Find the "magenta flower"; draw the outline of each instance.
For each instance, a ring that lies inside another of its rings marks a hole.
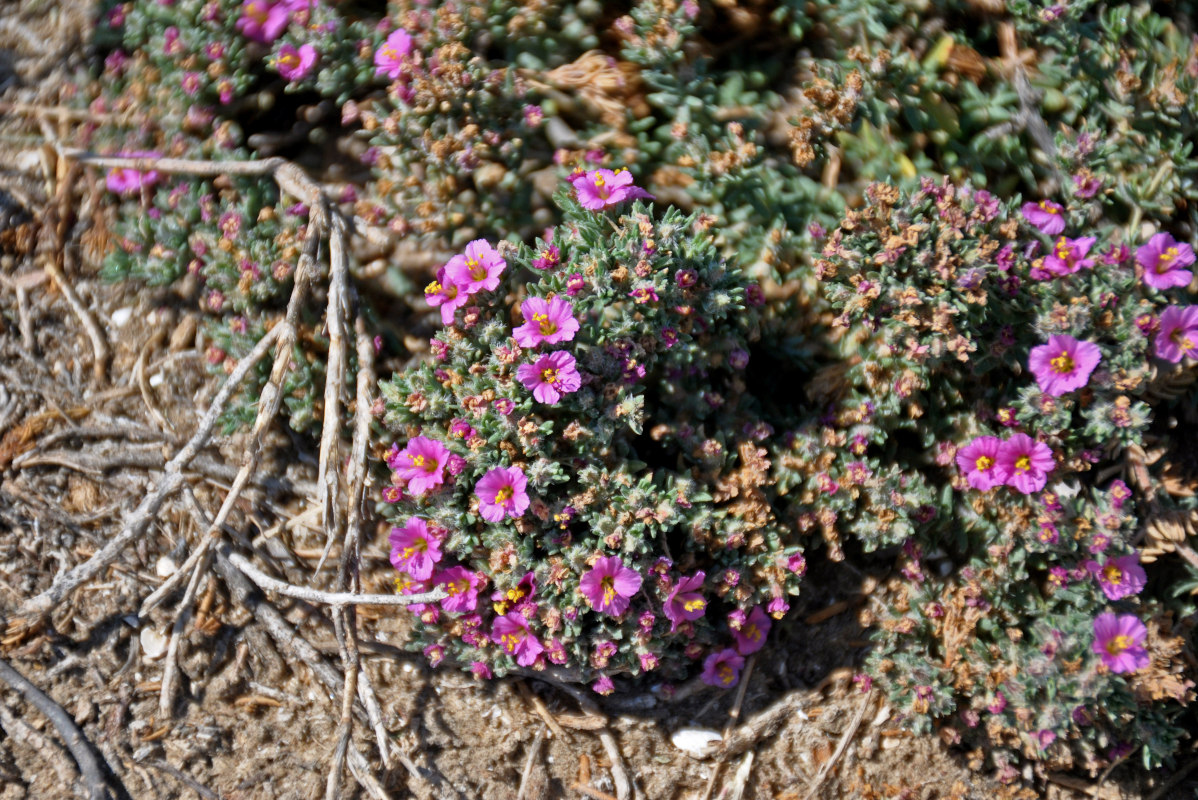
[[[425,581],[432,577],[435,564],[442,558],[439,538],[430,531],[426,521],[417,517],[411,517],[403,528],[392,528],[389,538],[391,547],[390,560],[393,566],[400,572],[405,572],[417,581]]]
[[[623,614],[629,606],[631,597],[641,588],[642,578],[635,570],[624,566],[620,558],[616,556],[598,558],[592,567],[580,580],[580,591],[594,610],[617,617]]]
[[[732,630],[732,634],[736,644],[736,650],[741,656],[746,656],[758,651],[763,647],[772,625],[770,619],[759,605],[752,610],[743,626],[738,630]]]
[[[1055,397],[1086,386],[1092,372],[1101,360],[1101,350],[1096,344],[1079,341],[1068,335],[1051,335],[1047,344],[1032,348],[1029,357],[1029,367],[1043,392]]]
[[[959,469],[965,474],[970,486],[980,491],[985,491],[1003,484],[996,471],[997,456],[1002,442],[997,436],[978,436],[956,453],[956,462]]]
[[[318,53],[314,45],[308,43],[301,45],[298,49],[286,42],[280,48],[278,54],[274,60],[274,64],[281,77],[291,81],[299,81],[305,78],[316,64]]]
[[[1051,449],[1047,445],[1036,441],[1026,434],[1016,433],[1000,446],[995,467],[996,474],[1004,484],[1012,487],[1024,494],[1030,494],[1041,490],[1046,485],[1047,475],[1055,465]]]
[[[493,676],[492,670],[490,668],[486,663],[478,661],[473,661],[471,664],[471,670],[474,676],[481,679],[490,680]]]
[[[529,506],[529,498],[526,491],[527,479],[520,467],[492,467],[476,485],[475,494],[479,499],[479,508],[481,516],[489,522],[500,522],[505,515],[515,518],[521,517]]]
[[[522,347],[533,348],[543,343],[552,344],[572,340],[581,326],[573,315],[573,307],[569,301],[558,296],[548,300],[537,297],[530,297],[522,303],[521,308],[525,323],[513,331],[514,337]]]
[[[498,287],[501,275],[506,267],[506,261],[489,243],[482,239],[476,239],[467,244],[464,253],[454,256],[445,267],[448,278],[469,296],[483,290],[492,291]]]
[[[612,693],[615,689],[612,679],[606,675],[601,675],[591,686],[592,690],[601,695],[607,695]]]
[[[1047,272],[1053,275],[1062,276],[1074,273],[1083,268],[1089,268],[1093,266],[1093,260],[1086,257],[1090,249],[1096,241],[1096,237],[1084,237],[1077,239],[1071,239],[1062,236],[1058,238],[1051,254],[1044,258],[1043,267]]]
[[[1180,362],[1183,357],[1198,358],[1198,306],[1179,307],[1170,305],[1160,316],[1160,325],[1155,341],[1155,350],[1157,357],[1175,363]]]
[[[433,307],[440,307],[442,323],[449,326],[453,323],[456,310],[464,306],[469,301],[469,294],[463,290],[460,286],[447,277],[446,267],[442,267],[437,273],[436,280],[426,286],[424,291],[426,302]]]
[[[615,171],[604,169],[598,169],[574,175],[570,179],[577,193],[580,204],[588,210],[599,210],[622,202],[626,200],[639,198],[653,199],[652,195],[633,185],[633,177],[627,170],[622,168]]]
[[[405,448],[389,460],[389,465],[399,476],[407,481],[407,487],[411,494],[418,496],[427,493],[444,482],[444,470],[450,453],[447,447],[440,442],[423,436],[417,436],[410,440]]]
[[[1038,203],[1034,202],[1026,202],[1021,208],[1021,212],[1027,221],[1046,235],[1055,236],[1063,232],[1065,227],[1064,208],[1053,201],[1043,200]]]
[[[106,188],[111,192],[123,195],[133,194],[153,186],[161,179],[158,170],[151,169],[144,172],[131,168],[122,167],[111,170],[106,177]],[[161,154],[151,151],[133,151],[133,152],[117,154],[118,157],[133,158],[158,158]]]
[[[1108,599],[1113,601],[1137,594],[1143,589],[1146,583],[1146,573],[1139,563],[1139,557],[1136,552],[1122,557],[1109,559],[1101,565],[1092,560],[1085,561],[1085,567],[1098,581],[1103,592]]]
[[[412,37],[403,29],[397,29],[390,34],[386,40],[374,53],[374,63],[376,70],[376,75],[386,77],[392,80],[399,78],[404,69],[405,59],[411,52],[413,48]]]
[[[517,377],[525,387],[531,391],[538,402],[553,404],[557,403],[563,394],[576,392],[581,387],[581,378],[577,370],[575,358],[565,351],[556,351],[542,356],[533,364],[521,364],[517,370]]]
[[[744,658],[731,648],[726,649],[710,655],[705,659],[701,679],[704,683],[720,688],[730,688],[738,682],[741,670],[745,662]]]
[[[705,571],[699,571],[688,577],[682,577],[670,592],[663,606],[664,615],[671,621],[671,634],[676,630],[680,622],[696,620],[704,616],[707,603],[700,590],[705,579]]]
[[[505,652],[516,657],[517,664],[524,667],[532,666],[546,648],[529,629],[529,620],[519,613],[508,613],[496,619],[492,629],[492,641],[502,646]]]
[[[1094,620],[1094,634],[1093,651],[1100,656],[1104,665],[1114,673],[1125,673],[1134,672],[1150,665],[1150,658],[1144,644],[1147,637],[1147,627],[1134,615],[1116,615],[1112,613],[1103,613]]]
[[[530,570],[518,581],[517,585],[506,590],[498,590],[492,593],[491,598],[495,612],[501,615],[506,613],[513,608],[520,609],[526,605],[535,606],[531,602],[536,593],[536,583],[535,574]]]
[[[435,574],[433,584],[444,588],[447,596],[440,601],[444,611],[458,613],[469,612],[476,610],[479,590],[486,581],[482,576],[461,566],[456,566]]]
[[[1148,286],[1161,290],[1188,285],[1192,279],[1192,271],[1185,268],[1195,264],[1195,253],[1189,244],[1179,243],[1167,233],[1162,232],[1152,236],[1146,244],[1140,246],[1136,252],[1136,261],[1143,269],[1143,280]]]
[[[244,0],[242,7],[242,15],[235,24],[236,29],[249,39],[266,44],[274,42],[289,25],[292,11],[290,3],[283,0]]]

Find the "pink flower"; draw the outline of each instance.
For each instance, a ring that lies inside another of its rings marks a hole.
[[[374,63],[376,70],[376,75],[386,77],[392,80],[399,78],[404,69],[406,57],[410,54],[413,48],[412,37],[402,28],[392,32],[385,41],[374,53]]]
[[[564,351],[556,351],[542,356],[533,364],[521,364],[517,370],[517,377],[526,388],[533,392],[534,397],[539,403],[556,404],[563,394],[573,393],[580,388],[581,378],[576,368],[576,362],[573,356]]]
[[[1063,232],[1065,228],[1064,209],[1061,205],[1047,200],[1043,200],[1038,203],[1034,202],[1026,202],[1021,208],[1021,212],[1027,221],[1046,235],[1055,236]]]
[[[633,185],[633,177],[627,170],[622,168],[617,170],[599,169],[577,174],[570,179],[577,193],[580,204],[588,210],[599,210],[626,200],[640,198],[653,199],[652,195]]]
[[[286,42],[280,48],[274,62],[275,67],[281,76],[289,81],[299,81],[307,77],[317,61],[318,53],[314,45],[308,43],[301,45],[298,49]]]
[[[436,667],[440,665],[444,659],[444,648],[441,644],[435,643],[427,646],[423,649],[423,653],[428,660],[431,667]]]
[[[592,690],[601,695],[607,695],[612,693],[615,688],[612,679],[606,675],[601,675],[591,686]]]
[[[1128,555],[1108,560],[1102,565],[1092,560],[1085,562],[1085,567],[1098,581],[1103,592],[1108,599],[1113,601],[1137,594],[1143,589],[1146,583],[1146,573],[1139,563],[1139,558],[1137,552]]]
[[[1079,341],[1068,335],[1051,335],[1047,344],[1032,348],[1029,357],[1029,368],[1035,377],[1042,391],[1049,395],[1056,397],[1086,386],[1091,374],[1101,359],[1101,350],[1096,344]]]
[[[1114,673],[1125,673],[1134,672],[1150,665],[1150,658],[1144,644],[1147,637],[1147,627],[1134,615],[1116,615],[1112,613],[1103,613],[1094,620],[1094,634],[1093,651],[1100,656],[1104,665]]]
[[[446,268],[442,267],[437,273],[436,280],[426,286],[424,291],[426,302],[433,307],[440,307],[442,323],[449,326],[453,323],[456,310],[464,306],[469,301],[469,294],[447,276]]]
[[[705,659],[701,679],[704,683],[720,688],[729,688],[735,685],[739,680],[740,670],[744,667],[745,658],[730,648],[725,649],[710,655]]]
[[[598,558],[592,567],[580,580],[580,591],[594,610],[617,617],[623,614],[629,606],[631,597],[639,591],[643,578],[634,570],[624,566],[620,558],[616,556]]]
[[[693,621],[704,616],[707,603],[700,590],[705,579],[705,571],[699,571],[688,577],[683,577],[671,590],[663,606],[664,615],[671,621],[671,634],[677,629],[679,623],[683,621]]]
[[[545,649],[543,645],[529,629],[529,620],[519,613],[508,613],[495,620],[492,630],[492,642],[501,645],[506,653],[516,656],[517,664],[525,667],[532,666]]]
[[[486,680],[490,680],[493,676],[492,670],[490,668],[486,663],[479,661],[471,662],[471,671],[475,677]]]
[[[418,581],[428,580],[432,575],[435,564],[442,558],[439,538],[430,531],[426,521],[417,517],[410,517],[405,527],[392,529],[388,540],[391,546],[390,561],[398,571],[405,572]]]
[[[389,460],[389,465],[397,474],[408,482],[408,490],[414,495],[418,496],[426,493],[444,482],[444,469],[450,453],[447,447],[440,442],[423,436],[417,436],[410,440],[405,448]]]
[[[736,644],[736,650],[741,656],[746,656],[760,650],[764,645],[772,624],[769,618],[759,605],[752,610],[745,622],[739,630],[733,630],[732,634]]]
[[[447,596],[441,600],[441,606],[445,611],[457,613],[474,611],[477,606],[478,593],[485,580],[482,576],[461,566],[456,566],[435,574],[433,581],[434,585],[443,587]]]
[[[483,290],[492,291],[498,287],[500,278],[506,267],[506,261],[489,243],[482,239],[476,239],[467,244],[464,253],[454,256],[445,266],[447,277],[469,296]]]
[[[521,468],[513,467],[492,467],[476,485],[475,493],[479,500],[480,515],[489,522],[500,522],[506,515],[515,518],[521,517],[529,506],[529,498],[526,490],[527,480]]]
[[[524,574],[515,586],[504,591],[498,590],[492,593],[491,598],[496,614],[503,614],[514,608],[519,609],[526,605],[536,606],[531,602],[536,593],[536,582],[534,573],[530,571]]]
[[[1174,363],[1180,362],[1183,357],[1198,358],[1198,306],[1179,307],[1171,305],[1160,316],[1160,326],[1155,341],[1155,352],[1158,357]]]
[[[997,455],[1003,442],[996,436],[978,436],[956,453],[956,462],[958,467],[966,476],[970,486],[980,491],[985,491],[1003,484],[996,471]]]
[[[1143,269],[1143,280],[1148,286],[1161,290],[1188,285],[1192,279],[1192,271],[1185,268],[1195,264],[1195,254],[1190,245],[1176,242],[1168,233],[1161,232],[1152,236],[1146,244],[1140,246],[1136,252],[1136,261]]]
[[[1030,494],[1041,490],[1046,485],[1047,475],[1055,465],[1051,449],[1047,445],[1036,441],[1026,434],[1016,433],[1000,446],[995,467],[997,476],[1004,484],[1012,487],[1024,494]]]
[[[1047,272],[1053,275],[1062,276],[1074,273],[1083,268],[1093,267],[1093,260],[1085,258],[1091,247],[1096,241],[1096,237],[1084,237],[1077,239],[1071,239],[1061,236],[1057,240],[1052,253],[1044,258],[1043,267]]]
[[[122,167],[111,170],[106,177],[106,188],[111,192],[123,195],[129,195],[154,186],[160,179],[159,171],[152,169],[142,172],[132,168]],[[161,154],[151,151],[133,151],[133,152],[117,154],[118,157],[133,158],[158,158]]]
[[[244,0],[242,7],[242,15],[235,24],[236,29],[249,39],[266,44],[274,42],[289,25],[292,11],[290,3],[282,0]]]
[[[522,347],[533,348],[543,343],[550,344],[571,341],[581,326],[573,315],[573,307],[569,301],[558,296],[548,300],[537,297],[530,297],[522,303],[521,308],[525,323],[513,331],[514,337]]]

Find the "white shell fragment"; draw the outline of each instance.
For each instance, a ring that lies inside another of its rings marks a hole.
[[[694,728],[681,728],[670,737],[674,746],[686,753],[691,757],[700,759],[705,758],[713,754],[717,745],[723,738],[721,733],[715,730]]]
[[[134,309],[131,307],[122,307],[112,312],[111,317],[112,324],[118,327],[123,327],[132,317]]]
[[[179,567],[170,556],[164,555],[156,561],[156,573],[159,578],[167,578],[177,572]]]
[[[166,653],[168,645],[168,638],[166,634],[149,628],[145,628],[140,632],[139,637],[143,653],[147,659],[153,660],[161,657]]]

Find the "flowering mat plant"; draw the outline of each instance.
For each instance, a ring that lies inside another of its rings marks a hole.
[[[4,327],[0,329],[0,570],[14,577],[0,608],[0,676],[20,710],[0,715],[0,771],[21,796],[55,796],[76,778],[92,796],[561,797],[900,797],[1185,796],[1193,785],[1198,594],[1198,265],[1198,40],[1188,8],[1014,0],[912,6],[864,0],[537,2],[262,0],[74,0],[88,47],[75,53],[60,31],[53,83],[32,79],[51,64],[23,55],[0,121],[25,184],[0,195]],[[30,45],[30,0],[0,19]]]

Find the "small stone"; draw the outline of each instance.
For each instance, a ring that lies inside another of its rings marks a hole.
[[[156,561],[156,573],[159,578],[167,578],[177,572],[179,567],[170,556],[164,555]]]
[[[721,733],[712,729],[689,728],[681,728],[670,737],[673,745],[693,758],[702,759],[710,756],[715,752],[716,746],[723,738]]]
[[[112,324],[118,327],[123,327],[131,319],[133,312],[133,307],[123,307],[114,311],[111,316]]]

